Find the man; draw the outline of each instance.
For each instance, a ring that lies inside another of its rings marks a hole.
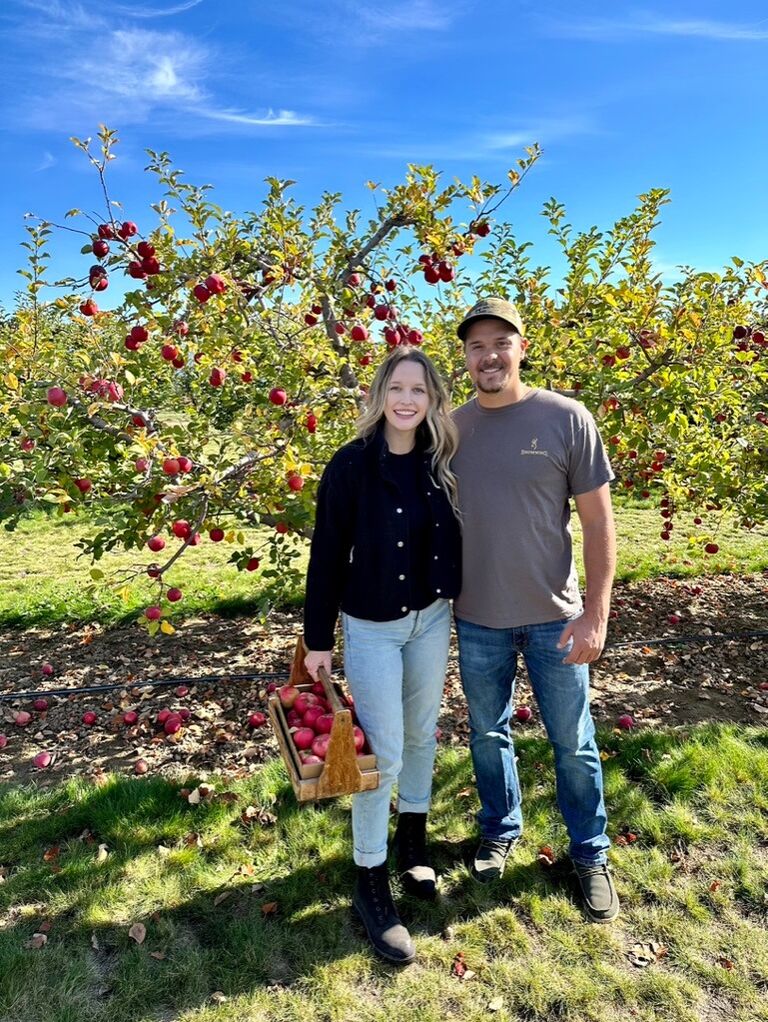
[[[477,302],[458,327],[476,396],[453,413],[461,440],[454,464],[463,519],[463,588],[455,604],[462,682],[469,707],[470,745],[481,804],[478,820],[482,838],[473,863],[473,875],[483,883],[500,877],[522,830],[521,797],[509,725],[518,655],[522,654],[555,757],[558,803],[570,835],[570,855],[589,919],[607,923],[617,916],[620,905],[606,864],[608,847],[601,767],[588,700],[589,664],[600,656],[605,640],[615,559],[615,539],[609,487],[613,475],[592,416],[578,401],[524,384],[519,373],[529,345],[517,307],[498,297]],[[573,497],[582,526],[586,592],[582,605],[572,553],[568,500]]]

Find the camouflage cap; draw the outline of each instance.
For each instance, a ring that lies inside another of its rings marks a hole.
[[[458,336],[463,342],[466,338],[466,334],[471,324],[477,320],[491,317],[500,319],[512,326],[520,335],[524,336],[522,319],[518,310],[513,302],[497,297],[490,297],[479,301],[469,310],[457,328]]]

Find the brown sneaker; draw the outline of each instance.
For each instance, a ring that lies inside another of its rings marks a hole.
[[[619,901],[607,864],[586,865],[574,863],[574,873],[577,879],[585,910],[590,921],[597,923],[607,923],[613,921],[619,914]]]

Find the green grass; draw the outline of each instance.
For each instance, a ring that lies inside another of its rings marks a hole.
[[[0,564],[0,626],[27,627],[85,620],[109,626],[135,616],[155,598],[151,582],[142,575],[125,598],[103,584],[95,586],[89,577],[90,564],[75,546],[76,541],[94,530],[86,520],[72,518],[52,519],[37,515],[25,520],[13,534],[3,534]],[[768,569],[768,528],[746,532],[728,523],[718,527],[714,516],[701,527],[716,535],[721,552],[711,558],[702,553],[701,544],[689,545],[688,537],[700,532],[686,515],[677,516],[672,542],[661,541],[658,509],[645,509],[627,504],[617,508],[618,559],[617,576],[618,581],[641,580],[663,574],[681,577],[720,572],[756,572]],[[259,572],[239,572],[226,561],[234,548],[226,543],[212,544],[205,538],[199,547],[188,550],[170,572],[168,582],[184,590],[184,600],[176,606],[171,619],[205,611],[220,613],[254,613],[266,602],[301,602],[300,586],[286,588]],[[154,559],[148,551],[112,552],[97,564],[107,574],[144,566]],[[579,520],[573,518],[577,565],[581,560]],[[264,535],[251,530],[246,539],[256,547],[264,545]],[[301,557],[296,561],[303,577],[307,550],[301,545]],[[268,559],[263,559],[263,568],[269,569]]]
[[[546,740],[529,736],[518,741],[527,830],[501,883],[483,888],[472,882],[463,860],[474,845],[476,800],[467,752],[443,751],[438,763],[430,833],[443,896],[432,905],[401,898],[401,909],[417,944],[417,963],[402,971],[376,961],[350,914],[349,800],[298,808],[280,764],[272,762],[233,788],[240,800],[189,806],[166,780],[113,778],[98,788],[76,779],[50,789],[0,787],[0,861],[7,875],[0,888],[0,1019],[16,1022],[144,1022],[164,1020],[287,1022],[302,1019],[396,1022],[487,1019],[489,1002],[502,1001],[496,1019],[682,1022],[723,1017],[751,1022],[768,1018],[768,942],[766,934],[768,863],[768,738],[765,732],[709,725],[696,731],[603,734],[607,799],[614,837],[625,825],[638,835],[637,842],[609,853],[624,909],[617,923],[601,928],[585,922],[564,872],[543,870],[535,861],[542,843],[564,852],[564,828],[555,810],[552,756]],[[636,941],[658,941],[667,955],[646,969],[633,968],[625,955]],[[249,802],[275,813],[276,822],[243,827],[239,814]],[[459,951],[477,976],[466,983],[451,976],[451,962]],[[37,951],[23,946],[44,920],[49,920],[48,944]],[[147,926],[147,940],[139,947],[128,937],[128,927],[139,920]],[[100,842],[109,848],[104,862],[95,862]],[[215,990],[228,996],[225,1005],[210,1001]],[[59,847],[55,863],[44,861],[44,852]]]

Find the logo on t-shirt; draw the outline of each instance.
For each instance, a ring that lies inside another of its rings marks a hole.
[[[544,450],[538,450],[538,437],[533,437],[530,442],[529,449],[521,449],[521,455],[532,455],[549,456],[549,452]]]

